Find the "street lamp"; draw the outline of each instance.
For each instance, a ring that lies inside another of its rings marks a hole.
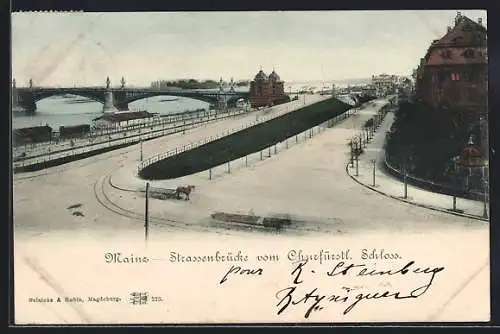
[[[407,193],[408,188],[408,184],[407,180],[408,176],[408,159],[406,159],[404,163],[403,170],[404,191],[403,199],[407,199],[408,191]]]
[[[356,172],[355,176],[358,177],[359,175],[359,157],[361,149],[361,140],[362,138],[357,136],[356,138],[355,136],[355,153],[354,151],[356,162]]]
[[[145,200],[145,226],[144,224],[145,230],[145,239],[146,243],[148,241],[149,231],[149,186],[150,186],[149,182],[146,183]]]
[[[350,164],[351,168],[354,167],[354,146],[353,139],[351,139],[349,143],[350,147]]]
[[[142,163],[143,159],[143,143],[141,138],[140,140],[140,160]]]
[[[486,171],[487,165],[484,165],[482,168],[482,172],[483,190],[484,195],[483,206],[483,216],[484,218],[488,218],[488,210],[487,205],[488,197],[487,193],[488,185],[488,181],[486,177]]]
[[[453,158],[453,168],[454,174],[453,183],[455,187],[453,188],[457,188],[457,165],[459,162],[460,157],[458,156]],[[455,211],[457,211],[456,203],[457,197],[454,189],[452,192],[453,204],[452,210]]]
[[[376,173],[376,159],[371,159],[371,161],[373,165],[373,182],[372,186],[375,187],[376,185],[375,177]]]

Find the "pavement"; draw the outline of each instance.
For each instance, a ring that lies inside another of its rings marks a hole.
[[[118,169],[129,170],[134,175],[140,162],[141,147],[138,143],[130,146],[80,160],[34,172],[19,173],[14,175],[14,222],[17,232],[25,231],[38,234],[56,230],[89,230],[100,229],[107,230],[113,234],[119,229],[127,229],[137,226],[137,219],[118,215],[101,204],[99,198],[100,188],[95,185],[101,178],[109,173]],[[239,117],[223,119],[194,128],[187,131],[161,137],[144,142],[142,146],[143,157],[145,158],[199,141],[205,138],[213,137],[251,123],[258,119],[270,117],[274,114],[287,112],[303,105],[304,101],[302,100],[260,110],[252,113],[244,114]],[[321,96],[306,96],[306,105],[329,97]],[[76,211],[83,213],[83,217],[68,208],[76,204],[81,204],[81,209]]]
[[[382,230],[426,231],[430,228],[484,228],[483,223],[469,217],[459,217],[392,200],[354,182],[346,173],[346,162],[349,157],[349,141],[376,110],[387,102],[379,100],[375,106],[368,107],[329,128],[315,129],[310,139],[307,131],[299,136],[292,138],[269,150],[255,153],[245,158],[213,168],[209,177],[210,170],[177,179],[151,182],[153,187],[174,188],[179,185],[190,184],[197,186],[189,201],[151,199],[150,208],[151,217],[157,220],[157,233],[190,231],[230,234],[249,233],[214,225],[209,216],[215,212],[289,216],[300,222],[309,222],[288,233],[357,233]],[[125,148],[40,171],[14,175],[14,221],[16,233],[38,236],[58,231],[99,231],[112,234],[143,230],[144,198],[138,191],[144,188],[146,182],[137,177],[137,167],[140,162],[140,145],[133,145]],[[244,125],[256,116],[252,114],[245,117],[226,119],[181,133],[158,138],[143,143],[143,156],[148,157]],[[414,190],[410,188],[410,196],[415,196]],[[310,102],[321,97],[311,97]],[[71,207],[76,205],[78,214]]]
[[[484,210],[484,202],[460,198],[456,198],[456,211],[452,211],[453,207],[453,197],[451,196],[429,191],[409,184],[407,186],[407,199],[404,198],[404,183],[387,172],[384,167],[385,153],[383,148],[386,132],[389,131],[394,119],[393,113],[389,112],[384,119],[382,123],[372,139],[364,149],[364,153],[360,155],[358,165],[358,174],[356,177],[356,163],[348,166],[347,172],[355,181],[370,189],[390,198],[406,202],[412,204],[457,215],[462,215],[487,220],[487,218],[483,218]],[[375,169],[375,186],[373,186],[373,175],[374,167],[373,160],[376,160]],[[489,216],[489,205],[487,205],[487,212]],[[370,113],[365,111],[361,111],[361,113]]]

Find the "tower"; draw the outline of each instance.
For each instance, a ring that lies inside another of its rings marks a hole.
[[[230,85],[230,92],[232,93],[236,92],[235,91],[234,87],[235,85],[233,78],[231,78]]]
[[[106,82],[106,89],[104,93],[105,94],[104,99],[103,111],[104,113],[117,111],[116,107],[114,105],[114,99],[112,90],[110,89],[110,85],[111,83],[109,77],[107,77]]]
[[[122,75],[121,82],[121,88],[123,89],[125,87],[125,83],[126,83],[124,78]]]
[[[12,102],[12,108],[13,110],[17,110],[19,109],[18,104],[18,96],[16,86],[16,82],[15,77],[12,81],[11,96]]]
[[[219,91],[221,92],[225,89],[223,89],[224,87],[224,83],[222,77],[221,77],[219,81]]]
[[[227,101],[226,97],[224,93],[224,83],[222,77],[221,77],[219,82],[218,101],[218,105],[219,109],[226,109],[227,105]]]

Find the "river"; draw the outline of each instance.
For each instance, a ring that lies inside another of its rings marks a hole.
[[[102,115],[102,104],[79,96],[54,96],[37,101],[37,109],[34,115],[26,115],[18,113],[12,113],[12,128],[16,129],[43,125],[47,124],[57,131],[60,126],[67,126],[85,124],[91,124],[93,119]],[[172,113],[200,109],[209,109],[209,104],[205,102],[193,99],[173,96],[157,96],[136,101],[129,104],[130,111],[145,110],[162,115]],[[285,92],[293,90],[296,91],[305,88],[303,83],[286,85]],[[248,91],[250,87],[235,87],[235,91]]]
[[[17,113],[13,113],[12,124],[13,129],[43,125],[47,124],[55,130],[59,129],[60,126],[66,126],[84,124],[91,124],[92,120],[102,115],[102,110],[103,104],[77,96],[53,96],[37,102],[37,109],[34,115],[26,115]],[[146,110],[153,113],[166,114],[199,109],[209,109],[209,104],[202,101],[186,98],[170,96],[157,96],[136,101],[129,104],[130,111],[142,110]]]

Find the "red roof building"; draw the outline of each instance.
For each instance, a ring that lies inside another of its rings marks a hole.
[[[415,73],[416,86],[415,84],[416,98],[435,108],[451,109],[458,112],[478,114],[479,113],[486,113],[487,109],[488,56],[487,51],[487,30],[482,24],[482,18],[476,22],[458,12],[453,27],[448,27],[446,34],[440,39],[433,41]]]
[[[270,106],[286,102],[290,99],[284,92],[284,83],[274,70],[268,77],[261,69],[250,83],[250,99],[251,107],[253,108],[257,107]]]

